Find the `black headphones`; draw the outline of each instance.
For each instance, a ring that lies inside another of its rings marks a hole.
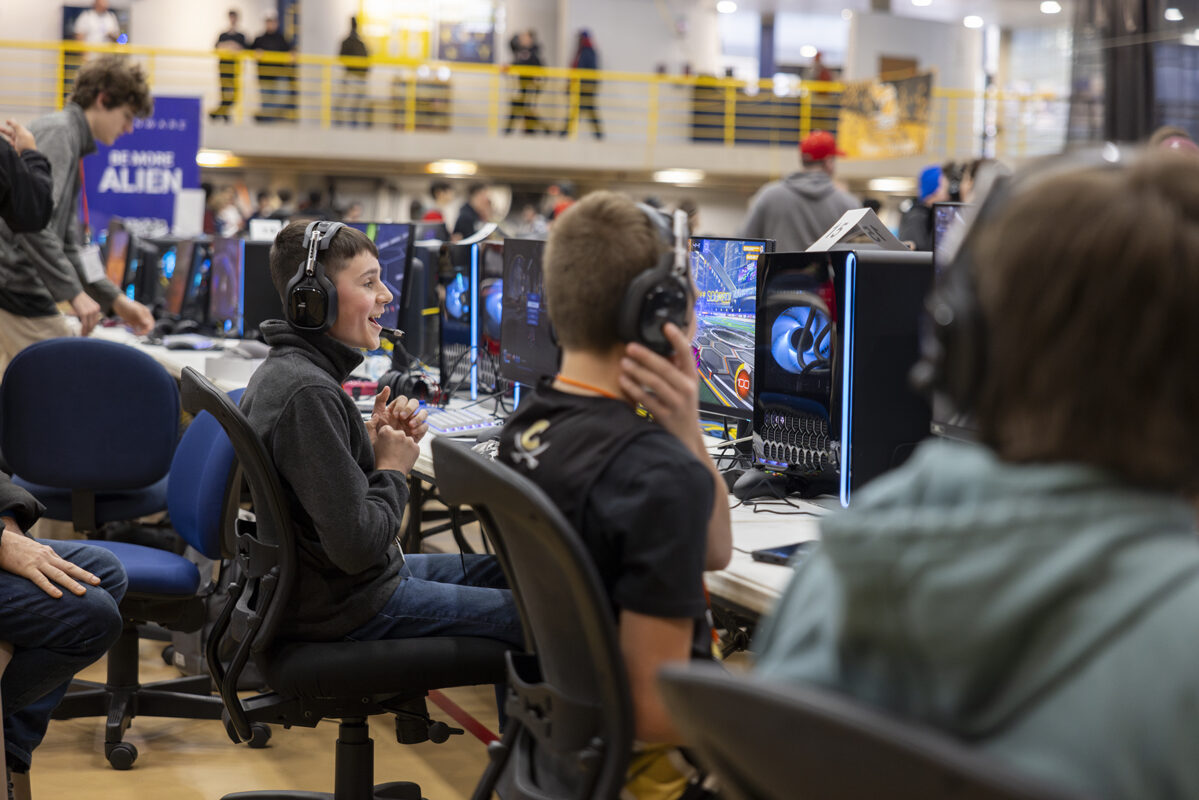
[[[320,333],[327,331],[337,320],[338,303],[335,285],[326,275],[324,267],[318,259],[318,252],[327,250],[331,241],[343,223],[324,221],[312,221],[305,229],[303,244],[307,251],[306,260],[298,266],[296,274],[287,284],[284,311],[287,322],[294,328],[303,332]]]
[[[668,248],[653,267],[640,273],[628,284],[619,312],[616,331],[623,341],[640,343],[661,355],[669,355],[673,349],[661,330],[668,321],[685,330],[694,302],[687,266],[687,236],[685,212],[676,212],[674,218],[674,232],[668,227],[662,213],[643,203],[637,203],[638,207],[647,217]]]

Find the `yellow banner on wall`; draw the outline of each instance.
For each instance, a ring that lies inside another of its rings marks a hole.
[[[923,155],[930,131],[931,103],[933,76],[931,72],[902,79],[881,81],[877,80],[846,83],[842,94],[837,137],[839,146],[851,158],[873,159]]]

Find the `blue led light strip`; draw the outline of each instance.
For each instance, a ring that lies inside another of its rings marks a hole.
[[[470,394],[471,400],[477,400],[478,392],[478,365],[479,353],[478,320],[479,313],[478,294],[479,283],[478,274],[478,263],[480,244],[477,243],[471,246],[470,273],[470,352],[468,357],[470,366]]]
[[[843,370],[839,477],[840,481],[840,500],[842,507],[849,507],[851,464],[851,441],[852,431],[851,416],[853,405],[853,371],[855,311],[856,256],[852,251],[847,255],[845,267],[845,284],[843,318],[843,345],[842,366]]]

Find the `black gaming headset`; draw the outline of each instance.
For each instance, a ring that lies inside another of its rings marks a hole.
[[[640,273],[628,284],[619,312],[616,331],[623,341],[640,343],[662,355],[669,355],[673,349],[661,330],[666,323],[672,323],[685,330],[694,302],[691,283],[687,267],[687,225],[685,212],[675,211],[673,232],[666,223],[665,215],[645,204],[637,203],[638,207],[647,217],[667,248],[654,266]]]
[[[303,244],[307,251],[306,260],[298,266],[296,273],[287,285],[284,309],[286,319],[292,327],[303,332],[320,333],[327,331],[337,320],[338,302],[335,285],[327,276],[323,265],[318,259],[318,252],[327,250],[331,241],[343,223],[324,221],[312,221],[305,229]]]
[[[946,264],[939,270],[933,288],[926,301],[926,315],[922,325],[920,346],[921,354],[910,375],[913,386],[922,391],[941,394],[951,402],[956,412],[967,414],[973,412],[987,369],[988,332],[978,293],[975,272],[975,255],[977,231],[994,221],[1014,196],[1033,190],[1038,184],[1064,172],[1095,165],[1118,168],[1126,157],[1116,146],[1109,144],[1100,150],[1086,148],[1064,155],[1049,157],[1027,166],[1014,176],[999,164],[984,165],[976,178],[979,194],[982,198],[970,223],[950,230],[935,257]]]

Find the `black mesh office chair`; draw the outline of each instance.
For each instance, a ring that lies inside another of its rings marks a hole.
[[[461,443],[439,438],[432,443],[439,492],[447,504],[472,506],[500,559],[520,613],[528,645],[526,654],[508,653],[508,691],[505,708],[510,720],[502,742],[491,745],[492,761],[475,791],[476,800],[489,797],[494,790],[506,800],[617,798],[623,784],[633,742],[633,717],[629,687],[610,604],[586,549],[562,514],[536,485],[507,467],[473,452]]]
[[[238,408],[200,374],[187,367],[182,374],[182,403],[189,412],[209,411],[223,427],[232,442],[253,503],[255,521],[237,520],[235,559],[242,575],[229,589],[230,598],[211,632],[206,655],[226,708],[228,733],[235,742],[251,740],[255,722],[313,727],[324,718],[339,718],[334,794],[284,791],[234,793],[226,798],[333,798],[337,800],[367,800],[371,798],[421,798],[418,785],[398,782],[373,786],[373,745],[367,730],[368,715],[394,713],[399,742],[444,741],[455,730],[428,717],[424,699],[429,690],[458,686],[501,683],[504,679],[504,644],[490,639],[470,637],[434,637],[368,642],[289,642],[276,637],[280,622],[287,613],[296,573],[296,544],[282,484],[264,446]],[[237,696],[238,678],[251,657],[259,667],[271,691],[244,698]],[[218,655],[232,654],[226,665]]]
[[[673,665],[661,671],[660,682],[665,702],[686,742],[703,766],[721,780],[721,796],[736,800],[791,800],[799,795],[812,800],[860,800],[867,797],[900,800],[1081,800],[1076,795],[1046,787],[1012,772],[1009,768],[937,731],[897,719],[844,696],[809,686],[786,685],[733,674],[706,664]]]

